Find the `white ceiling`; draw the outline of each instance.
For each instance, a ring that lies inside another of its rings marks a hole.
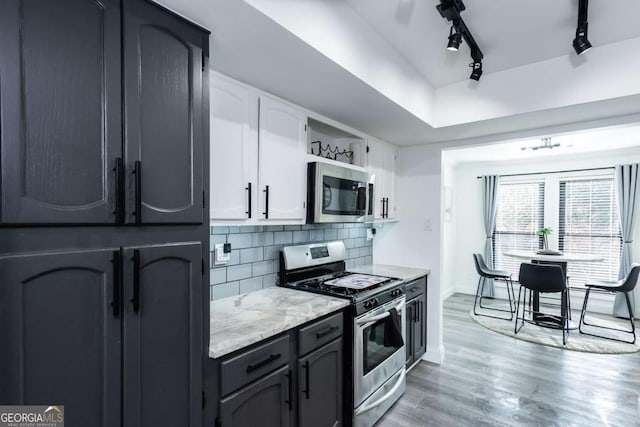
[[[590,6],[590,38],[596,47],[578,62],[570,52],[576,18],[570,10],[578,0],[485,1],[480,8],[466,0],[465,17],[485,54],[485,74],[478,85],[468,79],[467,59],[447,58],[445,46],[449,26],[435,8],[437,0],[155,0],[179,14],[211,30],[211,66],[215,70],[381,139],[400,146],[481,138],[489,143],[524,133],[535,136],[538,129],[592,126],[591,122],[614,120],[618,124],[640,121],[640,59],[635,54],[640,46],[640,36],[628,45],[613,44],[611,49],[597,47],[600,42],[640,34],[640,26],[629,23],[640,14],[640,3],[637,0],[596,0]],[[314,36],[326,36],[332,40],[323,47],[357,56],[362,43],[369,43],[367,56],[358,60],[373,72],[367,76],[322,50],[284,24],[282,13],[303,27],[314,27],[318,29]],[[524,65],[513,71],[489,72],[493,67],[510,67],[561,53],[569,54],[543,66],[544,74]],[[512,47],[517,44],[514,34],[526,28],[544,39],[529,51]],[[606,3],[610,27],[600,35],[596,29],[596,12]],[[429,99],[428,78],[463,80],[440,88]],[[558,15],[549,12],[562,3],[566,21],[562,31]],[[525,16],[525,25],[496,18],[502,16]],[[319,9],[335,25],[323,25],[318,14],[307,12]],[[559,28],[553,32],[555,38],[562,38],[561,44],[547,41],[550,25]],[[279,16],[266,14],[254,6],[278,9]],[[508,47],[506,50],[496,45],[504,38]],[[428,117],[430,113],[443,124],[438,125]],[[424,62],[412,66],[412,57]],[[619,53],[636,50],[628,57]],[[357,23],[357,33],[348,24]],[[421,18],[431,23],[422,27]],[[437,77],[422,76],[428,71]],[[544,15],[539,21],[530,16]],[[427,87],[426,91],[416,91],[415,88]],[[457,55],[466,58],[464,50]],[[416,110],[424,106],[424,114]]]
[[[463,0],[467,10],[460,13],[484,55],[483,68],[485,73],[513,68],[573,53],[572,41],[575,36],[578,5],[578,0],[540,0],[530,1],[498,0]],[[445,50],[450,24],[436,10],[437,1],[411,0],[346,0],[373,28],[397,50],[435,87],[440,87],[451,83],[468,79],[470,72],[468,65],[470,61],[469,50],[465,42],[458,53]],[[640,0],[596,0],[589,3],[589,39],[594,46],[600,46],[640,36],[638,21],[640,14]]]
[[[574,156],[588,153],[609,152],[614,150],[633,149],[640,153],[640,125],[608,128],[556,135],[543,135],[543,137],[551,137],[551,144],[559,143],[560,147],[532,150],[528,148],[523,151],[522,147],[536,147],[543,144],[541,138],[531,139],[525,139],[494,144],[446,150],[447,160],[454,164],[465,163],[482,163],[500,161],[548,158],[549,160],[563,156]]]

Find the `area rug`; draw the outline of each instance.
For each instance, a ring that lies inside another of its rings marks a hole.
[[[636,344],[631,344],[614,341],[582,334],[576,329],[570,330],[566,345],[562,345],[562,331],[538,326],[530,323],[525,323],[518,333],[514,335],[515,320],[511,321],[491,318],[483,316],[475,316],[472,309],[468,314],[478,324],[492,331],[521,340],[557,348],[582,352],[606,354],[617,354],[634,353],[640,351],[640,337],[636,340]],[[628,320],[626,324],[599,318],[590,317],[587,312],[587,321],[596,320],[600,324],[617,327],[629,327]],[[622,336],[613,331],[604,331],[584,326],[583,331],[603,334],[607,334],[628,340],[632,335]],[[572,311],[573,322],[577,325],[580,315],[580,311]]]

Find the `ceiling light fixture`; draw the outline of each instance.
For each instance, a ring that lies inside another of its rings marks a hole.
[[[587,37],[588,29],[587,14],[588,16],[588,0],[579,0],[579,5],[578,22],[576,32],[576,36],[573,42],[573,47],[577,54],[581,55],[588,51],[592,46]]]
[[[472,72],[469,78],[478,82],[483,72],[482,66],[482,62],[474,62],[469,64],[469,68],[470,66],[472,68]]]
[[[458,24],[454,20],[454,24],[451,27],[449,36],[448,41],[447,50],[454,51],[458,51],[460,45],[462,41],[462,37],[460,29]]]
[[[471,57],[474,62],[470,65],[473,69],[470,79],[478,81],[482,73],[482,65],[483,55],[471,33],[459,13],[465,10],[465,6],[462,0],[441,0],[441,4],[437,5],[436,7],[442,17],[452,22],[447,50],[457,51],[463,38],[471,50]]]
[[[540,149],[552,149],[556,147],[560,147],[562,145],[559,143],[553,143],[552,145],[552,138],[550,137],[543,137],[545,138],[541,138],[542,144],[537,146],[531,146],[529,147],[525,146],[520,149],[523,151],[527,149],[531,149],[532,151],[536,151]]]

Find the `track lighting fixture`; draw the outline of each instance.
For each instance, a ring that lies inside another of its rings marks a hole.
[[[458,25],[455,22],[451,27],[448,42],[447,50],[454,51],[458,51],[460,45],[462,41],[462,35]]]
[[[573,41],[573,45],[574,49],[578,55],[581,55],[590,49],[592,46],[587,37],[588,29],[587,15],[588,13],[588,0],[579,0],[579,5],[578,22],[576,32],[576,36]]]
[[[459,13],[465,10],[465,6],[461,0],[441,0],[441,4],[437,5],[436,7],[442,17],[452,22],[448,42],[447,49],[453,51],[457,51],[463,38],[470,49],[473,62],[470,66],[473,69],[470,78],[477,81],[479,80],[482,74],[482,63],[483,55],[471,33]]]
[[[472,68],[472,72],[469,78],[478,82],[483,72],[482,66],[482,62],[474,62],[469,64],[469,68],[470,66]]]

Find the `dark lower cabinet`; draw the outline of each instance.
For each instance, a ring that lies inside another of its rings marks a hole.
[[[211,362],[211,370],[216,389],[215,396],[220,396],[216,413],[217,423],[223,427],[247,427],[251,426],[270,427],[338,427],[343,426],[344,371],[343,336],[343,316],[341,312],[301,326],[277,337],[265,340],[252,346]]]
[[[409,368],[419,361],[426,351],[427,330],[426,315],[426,276],[410,283],[406,285],[408,301],[407,299],[405,314],[406,340],[405,344],[406,348],[406,367]]]
[[[202,361],[201,244],[197,242],[74,252],[52,252],[0,258],[0,343],[0,404],[65,405],[66,422],[71,426],[155,426],[162,425],[201,426]]]
[[[222,427],[246,427],[250,426],[271,427],[288,427],[290,423],[291,398],[291,373],[288,364],[272,373],[221,400],[220,405],[220,422]]]
[[[122,351],[121,328],[122,315],[118,305],[117,282],[114,278],[117,274],[118,250],[95,250],[95,251],[43,253],[12,257],[0,258],[0,387],[0,405],[64,405],[67,426],[119,426],[121,414],[121,361]]]
[[[193,426],[201,423],[202,364],[197,362],[201,358],[202,312],[200,303],[202,282],[200,242],[129,248],[123,249],[123,261],[124,283],[131,284],[123,289],[124,313],[124,393],[123,397],[125,426],[153,427],[162,425]]]
[[[342,339],[340,338],[327,344],[304,357],[298,359],[298,425],[306,427],[330,427],[343,425],[343,374],[342,370],[343,364],[343,350]]]

